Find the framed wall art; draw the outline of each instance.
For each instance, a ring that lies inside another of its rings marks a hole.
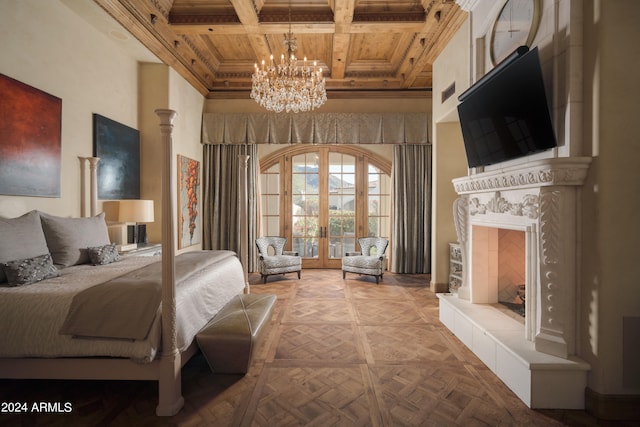
[[[61,126],[62,100],[54,96],[4,75],[0,74],[0,195],[51,197],[60,197],[61,189]]]
[[[201,242],[201,227],[199,190],[200,182],[200,162],[178,154],[178,247],[179,249],[194,245]]]
[[[103,200],[126,199],[140,199],[140,142],[139,131],[98,114],[93,114],[94,150],[94,156],[101,158],[98,163],[97,176],[98,198]]]

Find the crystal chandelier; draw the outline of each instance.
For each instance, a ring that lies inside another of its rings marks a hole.
[[[268,66],[263,59],[260,69],[256,63],[252,81],[251,98],[268,110],[279,113],[283,111],[296,113],[312,110],[319,107],[327,101],[325,85],[321,67],[314,60],[312,68],[307,63],[307,59],[305,56],[301,67],[294,53],[297,49],[297,42],[291,31],[291,13],[289,9],[289,32],[284,37],[283,42],[288,54],[286,59],[283,53],[279,64],[274,64],[273,55],[270,56],[270,61]]]

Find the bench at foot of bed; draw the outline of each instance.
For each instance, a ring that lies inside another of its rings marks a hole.
[[[248,294],[237,296],[224,306],[216,315],[196,336],[198,344],[210,367],[214,373],[238,374],[247,372],[252,360],[253,352],[269,322],[272,314],[276,299],[276,295],[261,295]]]

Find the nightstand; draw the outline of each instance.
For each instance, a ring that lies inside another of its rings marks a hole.
[[[162,251],[162,245],[159,243],[149,243],[147,244],[139,244],[136,248],[129,250],[119,251],[120,256],[124,257],[131,256],[152,256],[161,255]]]

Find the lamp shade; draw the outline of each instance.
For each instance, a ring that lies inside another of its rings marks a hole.
[[[119,203],[119,213],[118,218],[120,222],[154,222],[154,200],[121,200]]]

